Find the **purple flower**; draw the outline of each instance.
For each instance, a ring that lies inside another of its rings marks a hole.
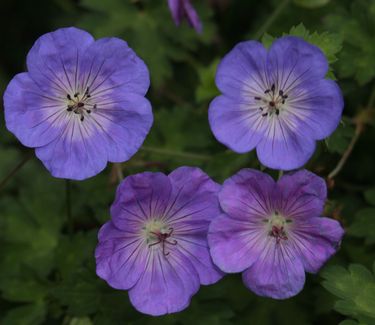
[[[324,139],[336,129],[341,117],[343,106],[343,99],[340,89],[334,81],[325,79],[328,69],[328,63],[324,55],[318,47],[312,45],[297,37],[287,36],[274,41],[268,52],[261,43],[254,41],[249,41],[238,44],[224,58],[217,69],[216,83],[222,94],[213,100],[210,106],[209,115],[210,126],[217,140],[239,153],[244,153],[250,151],[256,147],[258,157],[262,164],[270,168],[286,170],[298,168],[305,164],[314,152],[316,140]]]
[[[9,84],[4,95],[6,127],[26,146],[36,148],[36,154],[53,176],[64,178],[81,180],[95,175],[105,168],[107,161],[116,162],[126,161],[139,149],[148,133],[153,121],[150,103],[144,97],[149,87],[149,73],[143,61],[128,47],[127,43],[117,38],[105,38],[95,41],[91,35],[82,30],[73,27],[61,29],[41,36],[34,44],[27,56],[27,72],[16,75]]]
[[[192,27],[199,33],[203,32],[202,31],[202,25],[198,15],[196,11],[193,7],[190,2],[190,0],[168,0],[169,10],[170,8],[171,13],[176,25],[179,26],[182,20],[185,18],[191,27]]]
[[[303,170],[283,176],[277,183],[268,175],[252,169],[244,169],[232,177],[226,180],[219,194],[219,200],[222,208],[225,213],[212,221],[209,229],[208,238],[211,255],[215,264],[222,270],[229,273],[234,272],[243,272],[242,277],[246,286],[260,296],[265,296],[277,299],[284,299],[295,295],[302,290],[305,280],[305,271],[316,273],[327,260],[336,252],[344,232],[339,223],[332,219],[321,217],[327,193],[324,180],[310,172]]]
[[[96,251],[97,274],[115,288],[128,290],[131,303],[141,312],[152,315],[159,315],[180,311],[188,306],[191,298],[199,289],[200,284],[211,284],[219,280],[222,274],[212,262],[208,249],[207,234],[209,224],[220,212],[217,194],[220,187],[198,168],[181,167],[167,176],[161,173],[147,172],[127,177],[118,188],[115,201],[111,208],[112,219],[103,226],[98,234],[99,242]]]

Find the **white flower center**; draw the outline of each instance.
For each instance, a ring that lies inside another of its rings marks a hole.
[[[272,84],[271,88],[265,90],[263,96],[255,96],[254,99],[259,102],[260,106],[259,108],[263,117],[270,116],[274,114],[279,115],[283,105],[284,105],[288,97],[288,95],[284,93],[284,91],[280,89],[276,89],[275,84]]]

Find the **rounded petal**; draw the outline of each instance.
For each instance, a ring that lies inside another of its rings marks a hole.
[[[152,109],[149,101],[145,98],[137,94],[129,94],[120,87],[112,95],[106,95],[107,98],[97,101],[97,109],[92,113],[92,117],[100,128],[107,141],[106,147],[108,160],[111,162],[123,162],[128,160],[139,150],[151,128],[153,121]]]
[[[217,195],[221,185],[216,183],[206,174],[200,168],[190,167],[180,167],[168,175],[173,189],[173,194],[171,198],[170,204],[165,214],[171,225],[176,225],[175,231],[178,232],[178,227],[191,226],[196,223],[203,226],[203,231],[207,232],[208,226],[210,221],[220,214],[220,209]]]
[[[94,42],[93,37],[86,31],[73,27],[62,28],[55,31],[42,35],[34,44],[27,56],[27,67],[31,77],[38,85],[41,89],[47,92],[54,90],[61,92],[65,94],[70,93],[77,88],[78,78],[75,76],[79,75],[79,66],[83,55],[87,50],[88,46]]]
[[[96,272],[99,277],[107,281],[110,286],[117,289],[128,289],[134,286],[139,279],[144,270],[149,252],[148,247],[144,247],[144,244],[135,233],[117,229],[110,220],[100,228],[98,237],[99,241],[95,251],[96,265]]]
[[[248,268],[257,260],[259,255],[262,251],[266,236],[260,227],[250,222],[243,220],[239,220],[233,219],[224,214],[223,214],[212,221],[209,228],[208,239],[211,255],[214,262],[221,270],[228,273],[241,272]]]
[[[341,91],[336,82],[332,80],[323,79],[315,81],[306,81],[289,93],[290,98],[288,102],[288,118],[291,122],[293,124],[299,125],[301,129],[305,130],[305,135],[310,135],[313,139],[320,140],[329,136],[337,127],[341,119],[344,103]]]
[[[157,254],[150,255],[150,258],[147,260],[145,270],[134,287],[129,290],[129,297],[131,302],[138,311],[151,315],[156,316],[180,311],[184,309],[189,305],[191,297],[199,288],[200,283],[198,274],[189,260],[183,255],[178,253],[178,250],[174,250],[170,255],[164,256],[159,250]]]
[[[138,174],[129,176],[125,178],[117,188],[116,198],[111,207],[111,214],[113,223],[120,229],[126,230],[130,227],[134,227],[138,229],[149,219],[155,218],[159,218],[164,215],[170,201],[171,191],[172,187],[169,178],[162,173],[157,173],[145,172]]]
[[[323,217],[312,218],[298,221],[290,235],[290,241],[294,243],[295,247],[295,250],[299,255],[304,267],[307,272],[316,273],[331,256],[337,251],[344,233],[344,231],[338,221]]]
[[[307,42],[301,38],[293,36],[284,36],[274,41],[269,50],[267,58],[267,65],[269,78],[275,83],[278,89],[281,89],[288,94],[290,90],[305,81],[308,80],[324,78],[328,70],[328,62],[324,54],[318,47]]]
[[[4,105],[6,125],[8,129],[20,140],[23,145],[30,147],[37,147],[45,145],[49,143],[62,133],[62,129],[65,125],[64,114],[58,101],[43,94],[42,90],[37,86],[28,73],[20,73],[15,76],[9,84],[4,94]]]
[[[258,295],[278,299],[285,299],[293,296],[299,293],[303,288],[305,280],[305,275],[303,266],[301,262],[294,254],[294,252],[290,245],[277,244],[272,240],[268,240],[268,244],[264,248],[263,252],[258,255],[258,260],[249,268],[243,273],[243,281],[248,288]]]
[[[146,65],[124,41],[118,38],[103,38],[96,41],[89,46],[85,52],[80,69],[82,77],[81,81],[85,90],[88,86],[92,97],[102,96],[117,89],[118,92],[133,93],[143,96],[145,95],[150,85],[150,79],[148,70]]]
[[[268,175],[259,171],[251,169],[243,169],[236,174],[225,181],[219,195],[220,204],[225,213],[227,213],[230,217],[241,220],[252,221],[257,221],[273,212],[273,203],[275,196],[275,189],[276,185],[273,179]]]
[[[259,106],[256,106],[253,99],[245,100],[234,99],[224,96],[219,96],[212,101],[209,108],[209,121],[211,129],[217,140],[225,145],[237,153],[245,153],[250,151],[255,148],[255,147],[264,136],[267,126],[266,119],[259,114]]]
[[[240,98],[243,96],[257,96],[264,93],[267,88],[266,64],[267,51],[261,43],[254,41],[246,41],[238,44],[224,57],[217,68],[216,79],[216,84],[221,92],[225,95],[234,99]]]
[[[106,146],[105,140],[101,135],[94,123],[83,122],[71,115],[67,119],[67,125],[62,129],[61,134],[57,139],[44,146],[36,148],[36,156],[39,158],[54,177],[78,180],[82,180],[94,176],[104,169],[107,163]]]
[[[257,146],[257,154],[261,163],[269,168],[283,170],[289,170],[296,169],[304,165],[310,158],[314,152],[315,148],[315,140],[312,139],[306,136],[303,129],[296,128],[294,125],[291,125],[287,118],[280,117],[278,120],[275,116],[270,124],[269,131],[264,136]]]
[[[284,215],[293,219],[294,220],[320,216],[323,212],[325,201],[327,197],[327,187],[324,179],[306,170],[301,170],[299,171],[282,176],[277,185],[282,196],[282,198],[279,204],[279,209]]]
[[[198,227],[198,233],[188,234],[192,231],[197,231],[193,228],[193,224],[191,228],[185,228],[183,232],[181,231],[179,236],[175,237],[178,243],[177,248],[187,259],[189,259],[195,269],[199,275],[200,281],[201,284],[206,285],[212,284],[216,282],[223,277],[223,273],[215,266],[211,258],[208,246],[207,237],[207,228],[204,232],[200,233]]]

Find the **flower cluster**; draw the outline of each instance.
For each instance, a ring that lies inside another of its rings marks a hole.
[[[303,288],[306,272],[316,273],[337,250],[344,232],[337,220],[321,217],[328,190],[323,179],[305,170],[288,173],[275,182],[269,175],[252,169],[243,169],[220,185],[211,180],[201,169],[190,167],[180,167],[168,175],[148,172],[127,177],[119,186],[111,210],[111,219],[100,228],[95,256],[97,274],[115,289],[128,290],[131,303],[141,312],[152,315],[160,315],[184,310],[200,286],[216,283],[225,273],[242,272],[245,285],[258,295],[281,299],[296,295]],[[63,28],[40,37],[29,52],[27,59],[28,72],[17,74],[8,86],[4,95],[6,127],[25,145],[34,148],[37,156],[55,177],[81,180],[99,173],[108,162],[125,162],[139,149],[150,129],[153,120],[150,102],[144,97],[149,87],[149,74],[146,66],[122,39],[104,38],[96,41],[85,31],[74,28]],[[328,68],[327,60],[318,48],[297,37],[282,37],[274,42],[268,52],[260,43],[253,41],[240,43],[221,61],[215,81],[223,94],[212,101],[209,111],[211,129],[218,140],[237,152],[244,153],[256,148],[260,162],[270,168],[286,170],[300,168],[313,154],[316,140],[323,139],[333,132],[340,120],[343,107],[342,95],[336,83],[325,78]],[[197,15],[188,0],[170,1],[169,5],[177,24],[184,16],[199,31],[201,26]]]

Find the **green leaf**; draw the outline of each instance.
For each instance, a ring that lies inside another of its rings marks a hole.
[[[367,208],[362,210],[361,210],[356,214],[354,222],[351,225],[348,230],[348,234],[357,237],[366,238],[366,244],[375,244],[375,208]]]
[[[331,1],[329,0],[294,0],[294,3],[299,6],[306,8],[312,9],[321,7],[326,5]]]
[[[333,153],[337,153],[340,154],[344,153],[348,146],[353,136],[355,131],[353,126],[351,125],[349,121],[345,121],[345,118],[339,125],[332,135],[325,140],[325,142],[329,151]]]
[[[340,54],[340,59],[338,63],[338,73],[343,78],[354,77],[359,84],[363,85],[371,81],[375,76],[375,65],[372,63],[375,56],[375,2],[371,0],[356,0],[350,2],[350,9],[344,8],[327,17],[326,22],[326,26],[330,29],[337,32],[344,41],[344,46],[343,50]]]
[[[351,264],[347,270],[340,266],[332,266],[325,269],[322,273],[322,277],[325,279],[322,284],[326,289],[339,298],[339,299],[335,304],[335,309],[342,314],[353,317],[361,322],[368,323],[373,323],[375,320],[375,279],[373,274],[367,269],[364,266],[356,264]]]
[[[215,76],[219,60],[217,59],[212,62],[211,64],[206,67],[201,67],[198,71],[199,79],[199,83],[196,89],[196,100],[199,102],[203,102],[208,101],[212,99],[219,94],[219,92],[215,84]]]
[[[35,325],[42,324],[45,318],[46,314],[46,306],[40,302],[38,303],[22,306],[15,308],[9,310],[4,317],[1,322],[2,325]]]
[[[375,188],[371,188],[373,189],[367,190],[364,194],[366,199],[368,203],[375,206]]]

